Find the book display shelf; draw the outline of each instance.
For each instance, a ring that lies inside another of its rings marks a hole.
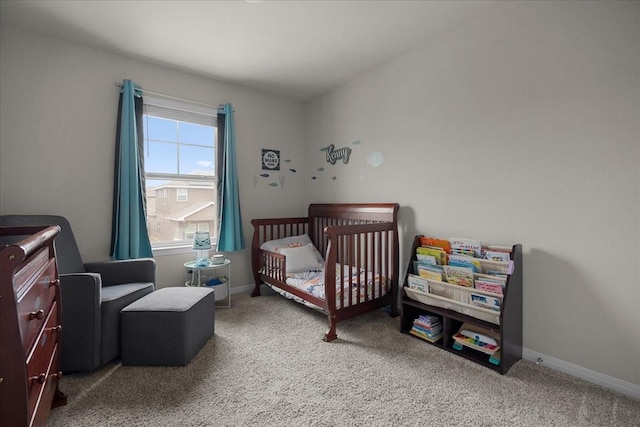
[[[430,344],[478,363],[502,374],[506,374],[513,364],[522,358],[522,247],[519,243],[509,247],[493,247],[481,248],[476,240],[476,257],[457,257],[453,248],[454,243],[460,243],[463,248],[472,239],[458,239],[440,240],[419,235],[414,238],[411,257],[404,282],[402,297],[401,332],[409,334]],[[426,259],[434,260],[429,248],[433,245],[441,246],[446,253],[434,268],[430,268]],[[467,278],[456,276],[461,271],[467,271],[465,263],[473,263],[473,275]],[[492,283],[494,274],[501,282],[498,286]],[[492,249],[503,253],[493,254]]]

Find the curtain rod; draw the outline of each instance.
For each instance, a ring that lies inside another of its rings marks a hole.
[[[193,104],[197,104],[203,106],[211,108],[221,108],[225,105],[219,105],[217,106],[187,99],[173,96],[160,93],[148,90],[140,89],[143,93],[147,93],[151,95],[154,95],[163,97],[180,101],[188,102]],[[118,82],[113,82],[116,87],[122,88],[122,84]],[[232,112],[235,112],[235,108],[233,108]]]

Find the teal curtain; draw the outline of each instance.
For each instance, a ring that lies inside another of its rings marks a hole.
[[[120,260],[142,258],[153,256],[146,225],[146,209],[145,186],[143,154],[143,127],[142,118],[143,106],[142,93],[139,87],[135,86],[131,80],[123,80],[118,110],[118,118],[116,136],[116,148],[114,182],[112,229],[111,248],[111,259]]]
[[[218,116],[218,170],[219,174],[218,185],[219,224],[217,250],[221,252],[229,252],[238,251],[245,248],[239,199],[236,160],[236,147],[233,114],[233,107],[228,103],[220,108]]]

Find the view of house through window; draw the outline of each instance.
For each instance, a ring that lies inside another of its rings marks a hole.
[[[144,125],[144,162],[146,185],[147,223],[150,241],[153,247],[178,246],[191,245],[195,231],[210,231],[212,241],[216,241],[217,224],[215,153],[217,131],[216,126],[216,113],[212,107],[210,112],[199,106],[195,110],[190,106],[177,106],[161,100],[148,101],[145,96]]]

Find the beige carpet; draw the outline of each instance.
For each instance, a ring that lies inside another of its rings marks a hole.
[[[186,367],[126,367],[113,363],[89,374],[68,375],[62,378],[61,388],[69,397],[68,406],[53,410],[49,426],[414,426],[640,426],[640,402],[592,384],[526,361],[520,361],[504,376],[399,332],[399,318],[392,319],[381,310],[338,324],[338,340],[328,344],[320,340],[327,326],[325,315],[271,293],[254,299],[246,295],[234,296],[232,309],[219,309],[216,314],[215,335]]]

